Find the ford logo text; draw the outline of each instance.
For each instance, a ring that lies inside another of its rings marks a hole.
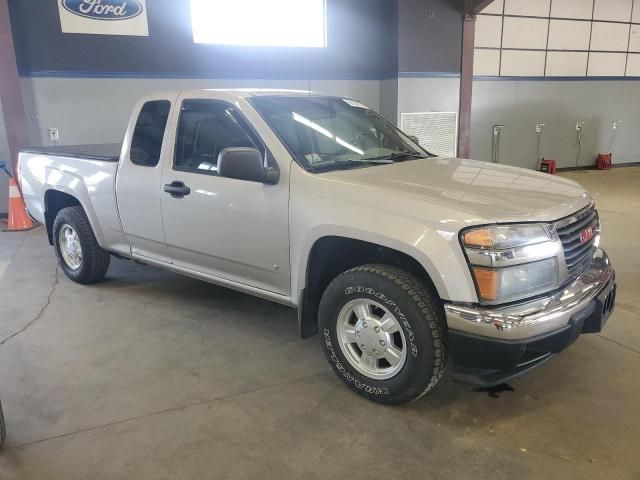
[[[137,16],[142,13],[143,9],[142,3],[138,0],[61,0],[64,8],[73,14],[92,19],[109,21],[130,19]]]

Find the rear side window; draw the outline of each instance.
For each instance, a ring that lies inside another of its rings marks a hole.
[[[202,100],[184,100],[178,127],[174,168],[179,170],[210,174],[217,174],[217,162],[219,153],[224,149],[230,147],[250,147],[260,149],[258,140],[252,137],[247,126],[231,105],[221,102]]]
[[[130,152],[130,158],[133,164],[143,166],[153,167],[158,164],[166,125],[171,105],[168,100],[159,100],[155,101],[150,101],[144,104],[141,110],[134,130]]]

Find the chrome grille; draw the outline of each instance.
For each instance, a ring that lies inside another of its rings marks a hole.
[[[588,267],[591,262],[596,245],[594,245],[599,234],[599,221],[598,214],[593,205],[573,215],[556,223],[557,231],[563,246],[564,252],[569,278],[572,278],[578,275]],[[596,231],[592,238],[582,244],[581,240],[581,233],[591,226],[595,226]]]

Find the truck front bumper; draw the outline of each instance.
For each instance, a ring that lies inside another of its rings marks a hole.
[[[614,309],[616,292],[615,272],[605,251],[598,249],[590,266],[574,282],[550,296],[511,306],[489,308],[451,303],[444,304],[449,330],[449,341],[456,380],[481,386],[493,386],[524,373],[546,361],[575,341],[581,333],[599,333]]]

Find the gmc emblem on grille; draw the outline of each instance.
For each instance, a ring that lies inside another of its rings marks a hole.
[[[596,232],[596,225],[592,225],[580,232],[580,244],[583,244],[587,242],[593,238]]]

